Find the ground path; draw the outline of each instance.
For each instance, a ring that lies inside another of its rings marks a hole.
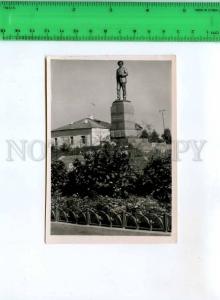
[[[137,230],[118,228],[104,227],[100,226],[84,225],[74,224],[59,222],[52,222],[51,225],[51,234],[54,235],[100,235],[121,236],[168,236],[171,234],[166,232],[149,231],[141,230]]]

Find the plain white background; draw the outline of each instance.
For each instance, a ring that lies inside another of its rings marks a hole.
[[[0,46],[0,96],[1,100],[0,119],[1,128],[0,141],[0,197],[1,201],[0,212],[0,298],[13,300],[40,299],[67,300],[71,299],[88,300],[117,299],[186,300],[210,300],[219,299],[220,255],[219,224],[220,206],[219,202],[220,188],[219,148],[220,144],[219,124],[220,118],[220,44],[194,43],[97,43],[46,42],[3,42]],[[110,54],[143,54],[176,54],[177,60],[178,140],[207,140],[201,155],[202,161],[198,162],[192,161],[193,155],[191,150],[181,156],[182,161],[178,163],[178,244],[115,245],[45,245],[44,240],[44,223],[45,161],[32,161],[28,155],[28,148],[34,140],[45,141],[45,100],[44,59],[46,55],[65,55]],[[23,162],[15,153],[12,161],[7,161],[8,155],[7,143],[9,139],[19,143],[20,140],[27,140],[27,156]]]

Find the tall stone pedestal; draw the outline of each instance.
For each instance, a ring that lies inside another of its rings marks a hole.
[[[136,137],[137,135],[135,128],[134,113],[134,108],[131,102],[129,101],[128,101],[117,100],[112,103],[111,110],[111,139],[123,139],[125,140],[130,137]]]

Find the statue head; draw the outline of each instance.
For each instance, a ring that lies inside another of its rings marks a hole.
[[[119,67],[122,67],[124,63],[121,59],[120,61],[117,62],[119,63],[117,63]]]

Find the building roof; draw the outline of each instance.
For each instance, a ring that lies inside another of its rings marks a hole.
[[[88,117],[80,120],[63,126],[55,129],[51,131],[62,131],[66,130],[83,129],[101,128],[103,129],[110,129],[110,123]]]

